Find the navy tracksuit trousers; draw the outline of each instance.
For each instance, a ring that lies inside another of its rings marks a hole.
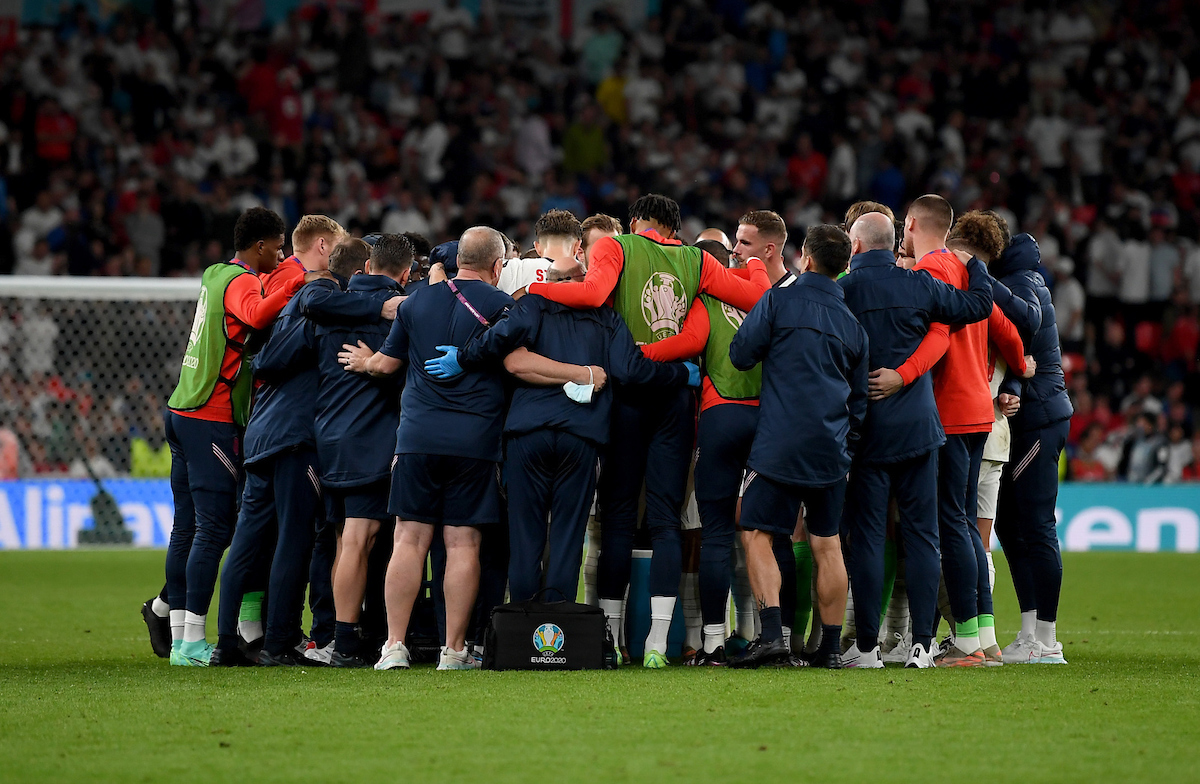
[[[1036,610],[1038,620],[1056,621],[1062,579],[1062,562],[1055,515],[1058,486],[1059,457],[1065,445],[1069,427],[1069,419],[1042,428],[1025,431],[1012,430],[1010,460],[1002,474],[995,529],[1009,565],[1021,612]]]
[[[700,414],[698,430],[698,450],[694,483],[697,505],[702,526],[699,571],[699,584],[702,616],[704,625],[724,624],[728,610],[728,599],[732,578],[733,548],[736,531],[736,514],[739,492],[758,422],[759,406],[731,403],[716,405],[705,410]]]
[[[242,463],[240,432],[235,425],[186,417],[168,410],[164,417],[166,434],[172,457],[170,482],[175,506],[175,516],[166,559],[167,602],[172,609],[184,609],[198,615],[206,615],[215,589],[220,561],[231,540],[236,522]]]
[[[302,637],[301,624],[305,588],[308,582],[317,521],[324,514],[315,449],[297,449],[276,454],[247,467],[245,489],[237,525],[221,577],[221,596],[218,620],[218,633],[224,637],[235,635],[241,599],[256,574],[269,559],[268,600],[263,648],[274,654],[281,654],[298,643]]]
[[[947,434],[946,442],[939,451],[938,484],[938,515],[943,571],[954,619],[959,622],[984,614],[992,614],[993,608],[985,550],[977,523],[978,480],[984,447],[989,434],[985,433]]]
[[[894,463],[870,465],[857,463],[852,467],[846,497],[847,559],[854,601],[858,644],[862,651],[873,649],[877,643],[882,599],[885,545],[889,496],[894,493],[900,514],[900,528],[906,554],[905,568],[914,642],[929,646],[932,637],[941,569],[939,549],[937,497],[938,450]]]
[[[598,594],[602,599],[623,599],[630,580],[634,535],[637,528],[639,499],[645,481],[645,517],[653,548],[649,581],[650,596],[677,596],[682,573],[681,516],[695,432],[695,396],[692,388],[640,387],[635,390],[617,390],[612,407],[610,438],[598,487],[601,524],[601,551],[598,562]]]
[[[530,600],[543,588],[553,589],[550,599],[576,600],[585,533],[599,469],[598,450],[595,444],[564,431],[545,429],[509,437],[506,442],[506,466],[510,556],[508,574],[510,601]]]
[[[336,554],[337,540],[336,531],[338,523],[328,495],[319,513],[309,571],[309,604],[312,616],[312,626],[309,636],[319,648],[332,643],[335,633],[335,607],[332,586],[332,571]]]

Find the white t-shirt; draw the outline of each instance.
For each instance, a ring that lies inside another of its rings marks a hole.
[[[1129,239],[1123,243],[1121,256],[1122,278],[1118,297],[1122,302],[1137,304],[1149,301],[1150,291],[1150,246],[1148,242]]]
[[[1086,299],[1083,286],[1072,276],[1057,281],[1053,293],[1053,304],[1060,340],[1077,342],[1084,340],[1084,322],[1081,316],[1072,327],[1071,322],[1076,314],[1082,314]]]
[[[536,282],[546,282],[546,272],[552,263],[550,259],[542,258],[516,258],[506,260],[496,288],[510,295],[522,288]]]
[[[1063,150],[1063,143],[1070,137],[1072,129],[1070,123],[1061,117],[1056,116],[1039,116],[1030,121],[1027,130],[1027,136],[1035,148],[1044,166],[1048,168],[1059,168],[1065,165],[1065,160]]]

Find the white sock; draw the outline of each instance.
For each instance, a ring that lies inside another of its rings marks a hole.
[[[848,591],[847,598],[846,610],[843,622],[842,635],[842,640],[854,640],[856,636],[855,612],[852,591]]]
[[[988,570],[989,582],[990,589],[994,591],[996,571],[991,551],[987,551],[985,554]]]
[[[991,647],[998,646],[995,630],[995,626],[980,626],[979,631],[979,640],[981,648],[986,649]]]
[[[645,652],[655,651],[665,656],[667,648],[667,640],[676,601],[676,597],[666,596],[651,596],[651,621],[650,630],[645,643]]]
[[[955,646],[962,652],[968,654],[974,653],[981,649],[979,633],[972,636],[955,636],[954,641]]]
[[[241,636],[247,643],[251,643],[263,637],[263,623],[261,620],[253,621],[246,621],[238,620],[238,631]]]
[[[1031,639],[1035,637],[1037,620],[1036,615],[1036,610],[1021,612],[1021,634]]]
[[[703,645],[705,653],[713,653],[719,647],[724,646],[725,636],[725,624],[707,624],[703,626]]]
[[[700,604],[699,591],[699,574],[692,572],[686,572],[682,574],[680,592],[686,633],[684,646],[688,649],[695,650],[701,648],[703,622]]]
[[[1035,635],[1038,642],[1047,647],[1054,647],[1056,643],[1056,622],[1037,620],[1036,623]]]
[[[157,617],[162,618],[168,617],[169,613],[169,604],[158,597],[155,597],[151,604],[152,611]]]
[[[791,648],[792,628],[787,625],[782,626],[783,640],[784,644],[788,647],[789,651]]]
[[[600,526],[594,515],[589,517],[586,533],[585,555],[583,567],[584,597],[584,603],[595,607],[598,601],[597,580],[597,572],[600,536]]]
[[[615,644],[619,645],[622,622],[623,601],[619,599],[599,599],[599,605],[606,618]]]
[[[173,641],[182,641],[184,638],[185,616],[186,614],[185,610],[170,610],[169,613],[171,633]]]
[[[183,638],[184,642],[201,642],[205,641],[206,629],[206,615],[200,615],[190,612],[186,612],[184,623]]]
[[[909,633],[910,617],[906,583],[900,569],[898,568],[892,596],[886,611],[885,622],[881,628],[880,640],[890,643],[895,640],[895,634],[899,634],[902,638]]]
[[[735,608],[735,634],[746,640],[753,640],[757,638],[757,610],[749,580],[744,548],[739,540],[735,540],[735,559],[734,578],[731,589]]]

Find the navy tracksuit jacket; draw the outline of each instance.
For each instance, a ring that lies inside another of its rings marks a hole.
[[[682,363],[654,363],[644,357],[619,315],[609,307],[579,310],[555,303],[536,295],[527,295],[513,306],[504,320],[466,345],[459,353],[460,364],[467,370],[499,360],[520,346],[559,362],[604,367],[610,382],[585,405],[570,400],[559,386],[518,385],[514,390],[505,423],[506,467],[510,541],[509,592],[514,601],[532,598],[542,587],[551,588],[572,602],[576,595],[584,534],[597,479],[599,449],[608,442],[614,383],[627,384],[685,385],[689,374]],[[541,562],[548,541],[548,563]]]
[[[269,597],[264,645],[273,653],[281,653],[299,640],[304,585],[316,574],[312,593],[315,627],[322,623],[332,635],[332,595],[329,583],[333,552],[318,560],[312,556],[316,529],[324,517],[316,459],[312,403],[317,393],[317,370],[314,337],[316,328],[312,319],[346,323],[380,322],[380,306],[364,299],[345,295],[336,281],[320,279],[305,286],[282,311],[252,366],[256,379],[260,382],[245,436],[246,483],[238,523],[222,574],[221,600],[218,619],[219,633],[228,639],[237,633],[237,615],[243,593],[267,586]],[[310,562],[319,561],[327,567],[311,568]],[[270,545],[277,535],[272,558]],[[269,585],[262,584],[269,571]]]
[[[836,282],[816,272],[806,272],[790,287],[769,289],[745,318],[730,346],[730,358],[736,368],[747,370],[762,361],[763,379],[759,422],[747,467],[776,482],[797,487],[827,487],[845,478],[850,467],[852,446],[859,438],[867,408],[869,341],[867,335],[845,303],[843,290]]]
[[[1038,363],[1034,377],[1020,382],[1021,405],[1018,414],[1011,418],[1011,457],[1003,472],[995,528],[1005,552],[1022,612],[1037,609],[1038,620],[1055,621],[1063,572],[1054,512],[1057,498],[1059,455],[1064,448],[1073,411],[1065,386],[1061,363],[1061,348],[1050,293],[1039,271],[1040,251],[1035,240],[1028,234],[1018,235],[990,271],[996,279],[995,302],[1019,330],[1027,350]]]
[[[355,326],[318,326],[315,331],[316,353],[319,372],[319,386],[316,398],[316,446],[320,463],[322,484],[334,487],[361,487],[390,477],[394,443],[383,435],[394,431],[398,420],[400,387],[396,378],[378,379],[362,374],[348,372],[338,363],[338,354],[343,344],[355,344],[360,340],[376,352],[381,347],[391,328],[391,321],[379,321]],[[404,293],[401,287],[388,276],[360,274],[351,277],[347,291],[369,303],[378,311],[386,300]]]
[[[936,606],[940,571],[937,499],[937,450],[947,441],[935,403],[931,376],[925,373],[890,397],[869,404],[850,479],[843,528],[848,531],[847,559],[854,595],[860,650],[870,650],[876,643],[881,612],[885,533],[889,495],[894,492],[899,507],[906,550],[906,576],[915,641],[928,645]],[[992,286],[986,267],[975,258],[968,265],[969,289],[962,292],[922,271],[901,269],[890,250],[871,250],[852,257],[849,274],[839,281],[845,293],[846,303],[870,337],[870,369],[897,368],[917,350],[932,322],[955,324],[986,320],[992,308]]]

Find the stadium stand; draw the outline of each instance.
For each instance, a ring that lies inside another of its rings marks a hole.
[[[1078,480],[1175,481],[1200,478],[1200,432],[1193,441],[1200,334],[1200,54],[1195,35],[1200,9],[1189,3],[940,3],[663,2],[657,17],[629,19],[621,3],[601,8],[576,27],[526,15],[545,4],[502,2],[477,18],[452,4],[431,13],[389,17],[306,3],[273,27],[226,4],[155,3],[149,17],[126,8],[101,21],[79,5],[45,26],[26,27],[0,62],[0,271],[31,275],[196,277],[206,265],[229,256],[234,220],[248,206],[270,206],[292,227],[301,213],[327,213],[356,233],[415,231],[438,243],[477,223],[494,225],[528,248],[536,215],[553,207],[623,216],[636,195],[653,190],[673,195],[683,207],[688,240],[706,225],[732,227],[747,209],[770,207],[784,215],[796,240],[807,226],[836,219],[851,200],[870,197],[898,209],[927,190],[945,194],[957,211],[990,207],[1039,240],[1047,281],[1052,284],[1075,414],[1066,471]],[[171,300],[92,301],[0,296],[0,475],[60,473],[82,458],[112,473],[154,471],[162,442],[161,405],[191,305]]]

